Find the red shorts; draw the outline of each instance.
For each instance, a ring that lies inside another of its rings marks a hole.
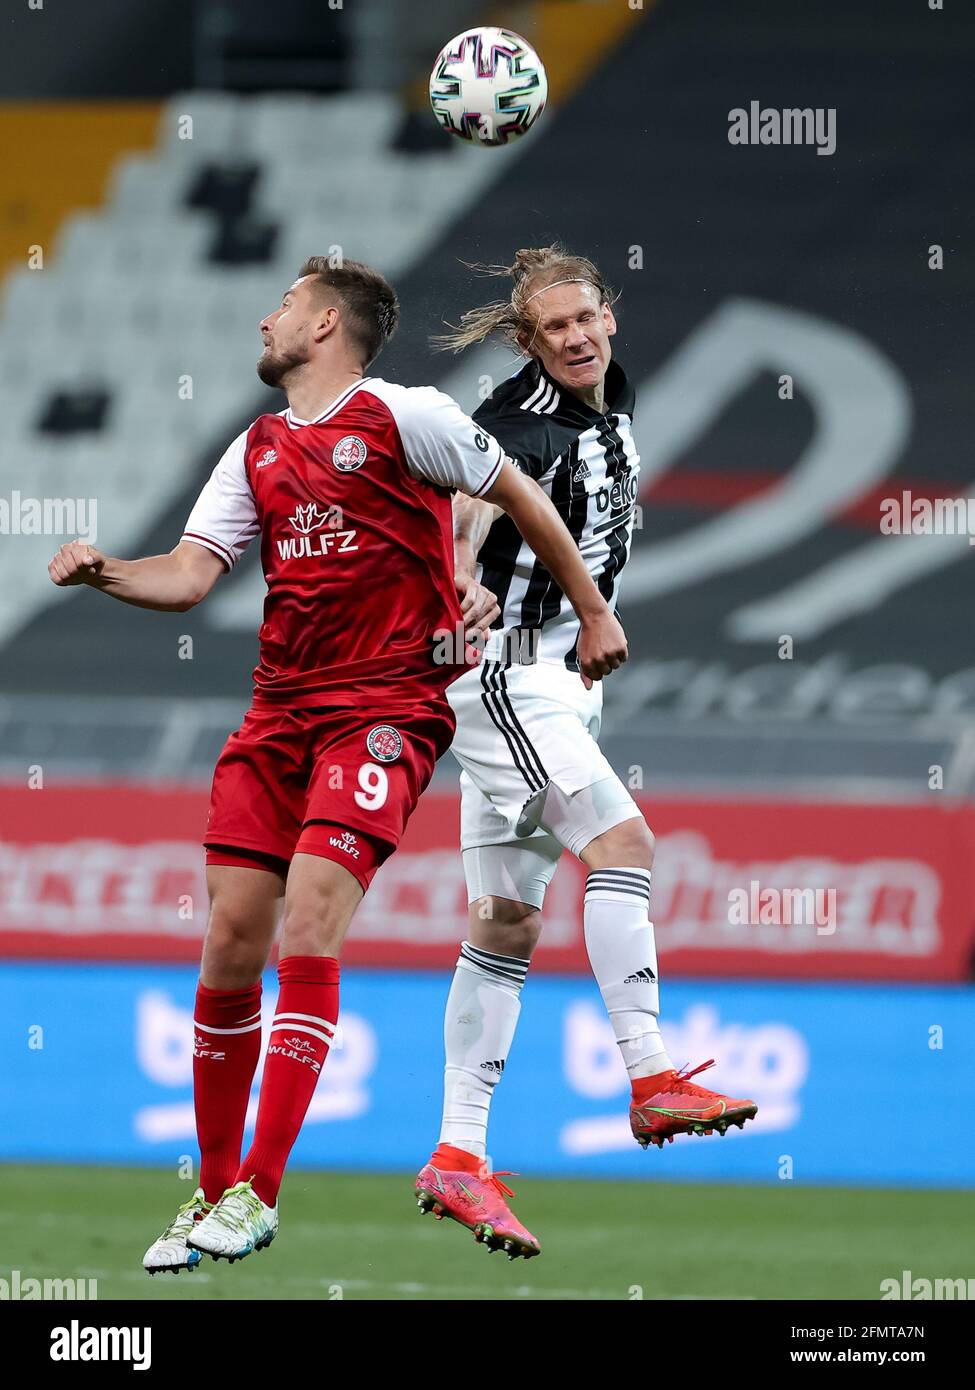
[[[456,723],[446,698],[409,710],[367,712],[359,709],[251,707],[238,731],[230,736],[215,767],[205,842],[208,864],[230,863],[270,867],[284,874],[295,852],[315,854],[341,864],[357,878],[365,891],[377,869],[398,845],[407,821],[430,780],[436,760],[451,743]]]

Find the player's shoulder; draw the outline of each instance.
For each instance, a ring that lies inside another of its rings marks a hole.
[[[473,418],[478,426],[498,440],[505,452],[534,477],[538,478],[549,468],[565,444],[565,431],[551,415],[534,407],[540,403],[544,406],[556,397],[547,377],[539,371],[537,363],[531,361],[495,387],[491,395],[474,411]]]
[[[248,451],[254,439],[254,432],[262,417],[258,417],[244,428],[231,440],[227,443],[216,465],[215,471],[225,475],[228,471],[241,472],[245,470]]]
[[[493,389],[492,394],[474,411],[474,418],[487,429],[496,421],[526,425],[530,429],[537,429],[539,422],[584,428],[597,418],[596,413],[585,405],[542,368],[537,360],[532,359]],[[632,416],[636,394],[623,368],[615,359],[611,359],[607,368],[605,382],[607,406],[614,413]]]
[[[244,457],[250,456],[256,447],[266,447],[273,443],[279,447],[286,441],[291,431],[288,421],[290,411],[286,408],[279,412],[264,412],[253,419],[232,442],[230,449]]]
[[[376,377],[364,379],[359,392],[366,392],[384,404],[398,421],[417,422],[433,417],[446,410],[459,410],[460,408],[452,397],[432,386],[408,386]]]
[[[287,430],[290,412],[288,407],[278,412],[263,412],[253,419],[241,432],[237,437],[237,441],[243,441],[250,444],[271,433],[279,433],[283,430]]]
[[[537,364],[530,360],[505,380],[494,387],[490,396],[485,399],[474,412],[473,418],[488,427],[493,420],[509,417],[517,419],[538,388],[540,379]]]
[[[608,409],[620,416],[634,417],[636,395],[634,385],[621,365],[614,357],[610,362],[606,373],[605,390]]]
[[[227,446],[218,466],[221,470],[250,474],[253,464],[262,467],[276,460],[279,451],[287,450],[293,429],[289,422],[289,409],[276,412],[264,412],[253,419]]]

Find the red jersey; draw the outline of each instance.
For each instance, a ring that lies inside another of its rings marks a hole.
[[[261,416],[227,449],[193,507],[182,539],[209,548],[231,569],[252,539],[260,532],[263,569],[268,588],[260,634],[260,661],[254,672],[255,699],[295,706],[356,705],[376,701],[410,703],[437,695],[467,668],[462,661],[437,664],[435,633],[455,633],[462,619],[454,585],[451,493],[457,489],[475,497],[492,486],[505,458],[498,442],[467,417],[451,398],[432,388],[407,388],[366,376],[345,391],[315,421],[298,420],[290,410]]]

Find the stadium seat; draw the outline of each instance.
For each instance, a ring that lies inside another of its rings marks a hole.
[[[166,103],[160,120],[159,147],[164,155],[190,164],[232,151],[243,138],[249,122],[241,118],[245,99],[227,93],[191,91],[173,96]],[[192,125],[187,124],[185,117],[191,117]]]
[[[126,156],[114,171],[109,198],[112,216],[133,220],[144,220],[167,215],[182,203],[188,186],[195,172],[195,165],[191,168],[185,160],[141,155]]]

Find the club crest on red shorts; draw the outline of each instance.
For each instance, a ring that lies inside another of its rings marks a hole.
[[[368,734],[366,740],[368,752],[380,762],[391,762],[397,759],[403,750],[403,739],[399,732],[390,725],[381,725],[373,728]]]
[[[350,435],[343,438],[333,448],[332,459],[333,465],[340,471],[353,471],[362,466],[367,456],[367,448],[363,440],[359,437]]]

